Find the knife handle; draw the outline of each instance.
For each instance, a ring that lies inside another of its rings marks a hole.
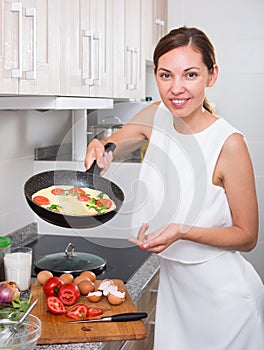
[[[147,313],[143,312],[137,312],[133,313],[124,313],[111,316],[111,321],[116,322],[129,321],[133,321],[140,320],[147,317],[148,315]]]

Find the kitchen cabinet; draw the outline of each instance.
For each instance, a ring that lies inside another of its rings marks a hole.
[[[144,0],[144,16],[145,20],[144,24],[145,28],[145,58],[150,61],[152,60],[153,53],[156,45],[162,36],[164,36],[167,32],[167,0]]]
[[[101,97],[121,99],[145,99],[145,25],[144,10],[145,2],[140,0],[22,0],[18,1],[10,0],[0,0],[1,21],[0,28],[0,95],[36,95],[94,97]]]
[[[55,95],[59,93],[59,69],[57,57],[59,52],[58,46],[59,38],[59,33],[54,29],[58,21],[57,17],[59,12],[59,0],[45,0],[41,1],[33,0],[14,1],[8,0],[0,1],[1,24],[0,27],[0,93],[7,94],[16,94]]]
[[[142,29],[143,17],[143,2],[139,0],[125,0],[121,2],[118,0],[114,0],[114,10],[113,14],[114,18],[113,25],[113,34],[114,56],[115,58],[113,64],[113,97],[118,98],[143,99],[145,98],[145,62],[143,33]]]
[[[141,298],[139,300],[136,305],[138,310],[143,310],[148,313],[148,316],[144,323],[147,330],[148,337],[142,340],[132,341],[128,341],[120,350],[149,350],[153,349],[154,341],[154,337],[155,317],[157,297],[159,278],[159,273],[157,273],[152,279],[146,287],[142,294]]]
[[[159,278],[159,271],[153,275],[151,279],[146,285],[142,292],[140,297],[136,304],[137,310],[147,312],[148,316],[144,323],[147,330],[147,338],[140,340],[127,341],[120,346],[120,342],[117,342],[106,344],[103,349],[106,350],[118,350],[116,349],[123,350],[152,350],[154,343],[154,337],[155,317],[157,297]]]
[[[61,20],[61,60],[60,64],[61,70],[61,89],[60,94],[70,96],[112,97],[112,58],[111,32],[110,28],[112,19],[110,15],[112,10],[112,0],[64,0],[59,2],[61,3],[61,13],[63,13]]]

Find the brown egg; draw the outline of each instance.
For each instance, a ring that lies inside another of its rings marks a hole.
[[[90,280],[85,280],[81,281],[78,285],[78,287],[80,291],[81,295],[86,295],[90,292],[93,292],[95,290],[95,286],[93,282]]]
[[[114,292],[109,292],[107,296],[108,302],[113,305],[118,305],[124,302],[125,300],[125,292],[116,291]]]
[[[90,271],[86,270],[88,271],[84,271],[79,275],[81,276],[85,276],[89,278],[90,280],[94,282],[96,279],[96,274],[94,272]]]
[[[75,277],[73,281],[74,283],[78,285],[80,282],[85,280],[85,281],[89,280],[90,282],[90,279],[86,276],[82,275],[84,276],[78,275],[80,276]]]
[[[102,298],[103,295],[101,291],[97,291],[93,292],[89,292],[87,296],[87,299],[91,302],[95,303],[99,302]]]
[[[74,278],[72,274],[68,273],[63,273],[59,278],[65,283],[69,283],[73,282]]]
[[[37,275],[37,279],[38,281],[42,286],[49,278],[53,277],[53,275],[50,271],[46,270],[42,270],[44,271],[40,271]]]

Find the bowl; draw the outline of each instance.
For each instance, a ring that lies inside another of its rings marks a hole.
[[[38,340],[41,334],[41,322],[39,318],[33,315],[29,314],[27,318],[16,334],[10,337],[7,344],[1,344],[1,340],[7,332],[11,331],[12,327],[18,322],[12,320],[4,319],[0,320],[0,349],[7,349],[11,350],[15,349],[22,350],[31,350],[35,349]]]

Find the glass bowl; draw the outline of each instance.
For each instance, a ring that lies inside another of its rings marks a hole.
[[[7,349],[11,350],[15,349],[24,350],[31,350],[35,349],[38,340],[41,334],[41,322],[39,318],[33,315],[29,314],[27,318],[19,329],[18,332],[10,337],[7,344],[1,344],[1,338],[4,338],[6,333],[9,332],[16,323],[16,321],[5,319],[0,320],[0,349]]]

